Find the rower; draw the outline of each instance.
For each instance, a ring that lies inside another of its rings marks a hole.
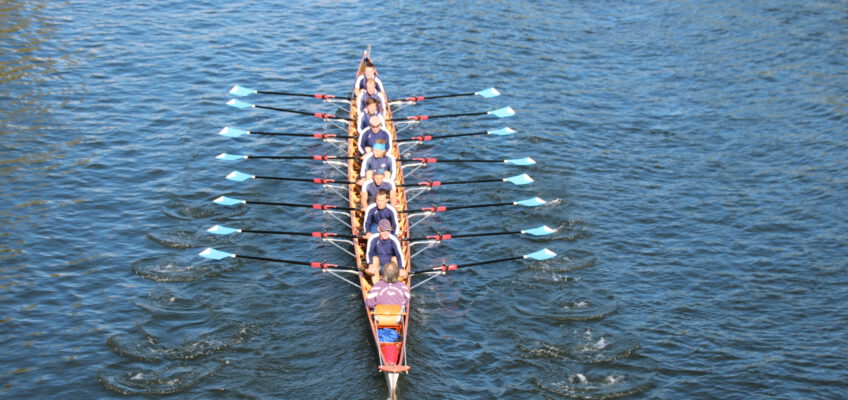
[[[386,101],[384,94],[376,89],[376,81],[373,79],[366,79],[365,84],[365,88],[357,97],[357,107],[360,109],[364,109],[365,105],[365,100],[366,102],[368,98],[372,98],[378,101],[379,105],[378,110],[382,113],[386,112],[387,99]]]
[[[399,232],[399,227],[397,210],[390,204],[388,204],[389,194],[386,190],[379,190],[375,197],[375,203],[367,206],[364,212],[365,216],[363,226],[365,233],[365,238],[369,239],[373,234],[378,232],[379,223],[385,220],[390,224],[391,232],[398,236]]]
[[[368,292],[366,302],[367,307],[372,308],[378,305],[398,305],[405,308],[409,303],[410,297],[410,291],[407,285],[403,282],[398,282],[399,268],[396,262],[389,261],[383,269],[383,279],[376,283]]]
[[[361,154],[366,154],[372,152],[374,143],[380,140],[384,140],[387,145],[386,149],[391,148],[391,137],[388,132],[384,129],[384,118],[380,115],[375,115],[369,118],[369,123],[370,129],[364,130],[360,135],[358,142],[358,147]]]
[[[376,169],[373,173],[373,179],[364,182],[362,186],[361,199],[361,204],[364,211],[367,208],[368,204],[375,202],[376,194],[381,190],[388,191],[391,204],[397,207],[399,205],[395,189],[395,185],[391,179],[385,181],[385,170],[381,169]]]
[[[381,112],[378,109],[379,102],[375,99],[370,98],[365,101],[365,107],[358,115],[357,128],[360,135],[364,133],[370,126],[370,118],[376,116],[383,116]],[[382,129],[387,130],[384,122],[380,125]]]
[[[365,66],[362,74],[358,75],[354,86],[356,89],[357,95],[362,91],[366,89],[366,85],[365,83],[367,79],[374,79],[376,86],[376,90],[382,92],[383,88],[382,83],[380,79],[376,74],[376,69],[373,63],[369,60],[365,62]]]
[[[367,243],[366,258],[370,263],[365,272],[375,280],[379,279],[380,266],[392,262],[397,263],[399,269],[404,271],[401,275],[401,279],[405,279],[406,275],[403,265],[403,259],[400,242],[396,236],[391,232],[395,229],[389,219],[381,219],[378,225],[379,234],[370,237]]]
[[[366,154],[361,163],[360,172],[360,179],[357,183],[358,185],[362,185],[369,180],[372,180],[374,171],[378,169],[383,169],[385,174],[385,179],[393,179],[395,175],[394,173],[396,162],[395,158],[386,152],[386,145],[382,140],[378,140],[374,145],[372,153]]]

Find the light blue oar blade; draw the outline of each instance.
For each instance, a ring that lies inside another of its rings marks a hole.
[[[228,127],[224,127],[220,132],[219,130],[219,135],[230,137],[239,137],[241,136],[250,134],[250,132],[249,131],[233,128]]]
[[[233,107],[241,109],[247,109],[253,107],[253,105],[239,100],[234,99],[230,99],[226,104]]]
[[[230,257],[235,257],[235,254],[225,252],[217,250],[213,248],[207,248],[198,254],[203,257],[214,260],[219,260]]]
[[[230,89],[229,94],[242,97],[250,95],[256,93],[256,90],[255,90],[237,85],[235,85]]]
[[[488,131],[487,133],[489,134],[501,136],[510,135],[514,134],[516,131],[508,127],[504,127],[493,131]]]
[[[540,227],[524,230],[521,232],[523,233],[535,236],[544,236],[549,235],[556,232],[556,230],[546,226],[540,226]]]
[[[502,108],[490,111],[488,113],[496,116],[499,118],[503,118],[510,117],[516,114],[514,110],[510,107],[504,107]]]
[[[212,201],[218,204],[229,206],[232,205],[240,204],[244,204],[247,202],[244,200],[237,199],[233,198],[230,198],[225,196],[221,196]]]
[[[247,158],[247,156],[241,155],[237,155],[225,153],[222,153],[215,157],[220,160],[229,161],[235,161],[242,160]]]
[[[238,182],[242,182],[249,179],[252,179],[256,176],[236,171],[232,171],[231,173],[226,176],[226,179]]]
[[[207,232],[214,234],[221,235],[228,235],[234,233],[240,232],[240,230],[239,229],[231,228],[219,225],[214,225],[214,226],[208,229],[207,228]]]
[[[492,87],[476,93],[478,95],[485,98],[489,98],[496,97],[500,95],[499,91],[493,87]]]
[[[543,200],[537,197],[529,199],[528,199],[515,202],[514,204],[519,205],[530,207],[534,207],[539,206],[546,204],[547,203]]]
[[[510,159],[504,160],[505,163],[513,165],[523,166],[527,166],[536,164],[535,160],[529,157],[524,157],[526,158],[514,159]]]
[[[550,259],[556,256],[556,253],[546,248],[523,256],[527,258],[540,261]]]
[[[504,182],[505,181],[512,183],[516,185],[524,185],[529,184],[534,182],[534,181],[530,176],[525,173],[525,174],[518,175],[512,177],[504,178]]]

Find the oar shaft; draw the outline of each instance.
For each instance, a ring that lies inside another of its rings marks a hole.
[[[331,233],[321,232],[295,232],[281,231],[259,230],[242,230],[240,231],[246,233],[269,234],[273,234],[295,236],[319,237],[324,238],[337,238],[352,239],[356,237],[352,235],[347,235]]]
[[[303,265],[310,266],[314,268],[330,269],[353,270],[359,270],[355,267],[339,266],[334,264],[330,264],[323,262],[314,262],[280,259],[274,258],[251,256],[241,255],[236,254],[235,257],[240,258],[272,262],[293,264],[296,265]]]
[[[348,139],[352,138],[352,136],[344,135],[327,134],[319,133],[310,134],[306,133],[296,133],[274,132],[258,132],[250,131],[250,134],[263,135],[281,136],[298,137],[311,137],[327,139],[331,138]]]
[[[328,184],[332,183],[345,184],[353,184],[356,182],[347,181],[343,181],[335,180],[327,178],[316,178],[312,179],[304,178],[278,177],[268,176],[255,176],[256,179],[264,179],[275,180],[288,181],[305,182],[321,184]]]
[[[308,156],[255,156],[249,155],[244,158],[253,159],[303,159],[320,160],[324,161],[329,160],[347,160],[352,159],[355,157],[341,156],[320,155]]]
[[[465,184],[481,183],[494,182],[500,182],[504,179],[482,179],[480,180],[456,181],[425,181],[414,184],[396,185],[399,187],[417,187],[421,186],[434,187],[446,185]]]
[[[291,113],[313,116],[318,118],[327,119],[339,119],[344,120],[351,121],[351,119],[346,117],[339,117],[331,114],[323,113],[314,113],[303,111],[293,110],[274,107],[258,105],[254,105],[255,108],[258,108]]]
[[[323,204],[303,204],[289,203],[275,202],[253,201],[245,200],[245,204],[254,204],[265,205],[282,206],[291,207],[308,208],[324,210],[334,210],[351,211],[355,211],[358,209],[347,207],[342,207]]]
[[[294,93],[286,92],[266,91],[262,91],[258,90],[255,92],[259,94],[280,95],[289,96],[308,97],[312,97],[322,99],[339,99],[350,100],[350,98],[343,97],[339,97],[334,95],[324,94],[316,94]]]
[[[397,140],[398,143],[407,142],[436,140],[437,139],[442,139],[459,137],[468,136],[485,135],[489,133],[484,131],[482,132],[478,132],[459,134],[436,136],[425,135],[423,136],[418,136],[407,139],[401,139]]]
[[[435,163],[439,162],[446,163],[504,163],[504,160],[495,160],[473,159],[452,159],[430,158],[403,158],[396,160],[403,162],[414,162]]]
[[[510,231],[508,232],[488,232],[484,233],[462,234],[442,234],[434,235],[426,237],[412,238],[406,238],[401,240],[408,241],[414,241],[437,240],[441,241],[444,240],[448,240],[458,238],[466,238],[475,237],[492,236],[501,235],[520,234],[522,231]]]
[[[523,256],[516,256],[514,257],[504,258],[478,262],[472,263],[468,263],[461,265],[457,266],[457,268],[471,267],[472,266],[482,265],[495,263],[516,260],[523,259]]]

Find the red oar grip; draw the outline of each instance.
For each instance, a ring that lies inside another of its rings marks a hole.
[[[313,116],[317,118],[327,119],[330,118],[336,118],[336,116],[331,114],[323,113],[314,113]]]
[[[430,135],[425,135],[423,136],[416,136],[411,138],[412,140],[416,140],[420,142],[432,140],[432,136]]]
[[[429,119],[429,116],[425,115],[418,115],[416,116],[412,116],[406,118],[409,120],[420,121]]]
[[[411,160],[415,161],[425,164],[436,163],[438,159],[434,158],[414,158]]]
[[[424,100],[426,98],[423,96],[414,96],[412,97],[408,97],[404,99],[407,101],[412,101],[419,102]]]
[[[437,212],[443,212],[447,210],[447,207],[445,206],[434,206],[432,207],[427,207],[421,208],[422,211]]]
[[[445,240],[449,240],[453,237],[452,236],[451,234],[440,234],[442,235],[437,235],[427,236],[428,239],[432,239],[440,241]]]
[[[327,99],[331,99],[336,97],[337,96],[326,94],[315,94],[314,97],[317,98],[326,100]]]
[[[324,269],[333,267],[337,267],[338,265],[333,264],[329,264],[325,262],[311,262],[310,265],[314,268],[320,268]]]
[[[314,133],[313,136],[315,138],[321,138],[323,139],[334,138],[338,136],[335,134],[318,133]]]
[[[433,268],[433,270],[440,270],[443,272],[456,270],[458,266],[455,264],[446,265],[448,264],[442,264],[441,266]]]

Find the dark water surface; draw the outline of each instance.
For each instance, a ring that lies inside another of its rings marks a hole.
[[[443,4],[342,2],[287,3],[203,1],[7,1],[0,3],[0,172],[3,180],[0,212],[0,397],[49,399],[145,397],[171,393],[178,398],[380,398],[386,395],[355,289],[309,268],[258,262],[205,262],[195,254],[206,246],[275,257],[350,262],[344,251],[308,239],[253,236],[212,237],[203,230],[216,223],[241,227],[344,231],[339,222],[320,214],[262,207],[227,208],[210,203],[218,195],[292,202],[339,201],[316,187],[260,181],[239,184],[222,179],[234,166],[213,159],[217,153],[298,154],[333,151],[316,141],[267,137],[228,139],[214,134],[224,126],[295,132],[336,131],[315,119],[266,111],[244,112],[224,106],[232,83],[270,90],[346,94],[360,53],[369,43],[391,97],[477,91],[494,85],[505,94],[497,99],[463,98],[426,102],[398,115],[473,112],[511,105],[519,114],[505,122],[520,133],[514,137],[444,140],[414,149],[414,155],[488,158],[533,156],[540,164],[526,169],[496,165],[435,165],[414,179],[497,178],[527,172],[538,182],[530,187],[445,188],[420,196],[416,204],[507,201],[535,196],[556,202],[540,209],[472,209],[425,221],[414,232],[480,232],[548,225],[560,230],[549,238],[498,237],[447,242],[415,259],[416,266],[504,257],[547,247],[562,255],[551,262],[491,265],[447,275],[416,288],[410,350],[411,374],[400,379],[403,398],[658,398],[848,398],[848,156],[848,56],[848,7],[844,1],[764,1],[748,2],[695,1],[447,2]],[[428,121],[400,135],[472,132],[504,126],[503,120],[465,118]],[[327,175],[327,167],[308,162],[251,161],[236,168],[259,175]],[[316,112],[339,112],[333,105],[299,98],[259,98],[267,104]]]

